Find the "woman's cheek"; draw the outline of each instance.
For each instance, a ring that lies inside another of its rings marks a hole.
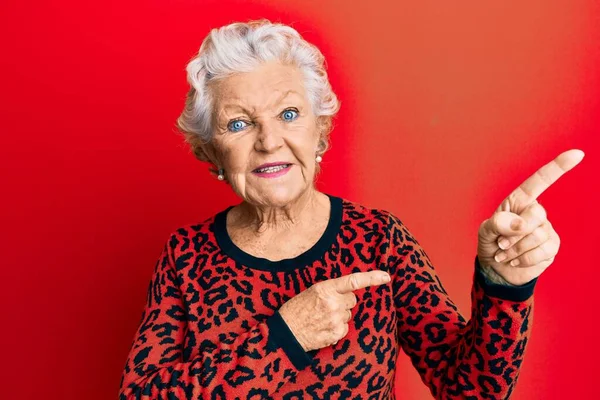
[[[239,196],[245,199],[246,197],[244,179],[238,174],[234,174],[229,181],[231,187],[234,192]]]

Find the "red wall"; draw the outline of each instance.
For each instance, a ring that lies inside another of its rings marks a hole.
[[[173,128],[187,90],[184,68],[210,29],[233,21],[265,17],[291,24],[325,52],[333,85],[343,103],[319,184],[322,190],[371,206],[388,209],[401,217],[428,252],[448,291],[467,314],[477,227],[518,184],[565,149],[580,148],[587,154],[583,161],[539,198],[562,241],[559,256],[538,282],[532,338],[513,399],[593,398],[599,369],[597,293],[600,274],[593,251],[598,239],[599,168],[597,135],[600,127],[600,10],[598,1],[462,2],[404,1],[330,2],[310,1],[202,1],[56,2],[4,0],[0,6],[2,143],[0,150],[2,185],[2,302],[3,328],[2,399],[116,399],[120,375],[142,310],[152,269],[167,235],[178,226],[205,218],[237,200],[227,187],[209,176],[207,166],[195,161]],[[430,399],[404,354],[398,364],[398,398]]]

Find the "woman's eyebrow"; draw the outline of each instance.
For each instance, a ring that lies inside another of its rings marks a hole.
[[[231,112],[240,111],[244,112],[248,114],[252,114],[256,110],[255,106],[252,110],[246,108],[240,104],[236,103],[228,103],[230,104],[225,104],[221,107],[221,111],[226,112],[226,111]],[[291,89],[284,92],[273,105],[278,105],[282,103],[285,99],[291,95],[301,96],[301,94],[295,90]]]
[[[291,94],[295,94],[299,96],[302,96],[298,92],[292,89],[291,89],[287,91],[283,93],[283,94],[275,104],[280,104],[284,100]]]
[[[252,112],[239,104],[231,103],[233,104],[227,104],[223,106],[222,106],[220,115],[221,114],[226,111],[230,112],[241,111],[246,113],[249,114]]]

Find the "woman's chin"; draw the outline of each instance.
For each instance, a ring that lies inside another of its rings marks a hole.
[[[257,197],[260,204],[276,207],[283,207],[297,200],[307,189],[306,187],[299,185],[279,184],[281,185],[262,185],[256,188]]]

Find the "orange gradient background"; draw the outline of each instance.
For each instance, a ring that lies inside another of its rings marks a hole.
[[[469,316],[471,279],[479,225],[521,181],[565,150],[579,147],[587,157],[539,198],[562,241],[558,256],[536,285],[532,336],[513,399],[594,399],[600,359],[598,320],[599,263],[593,254],[598,245],[599,162],[597,137],[600,126],[600,2],[592,0],[536,1],[203,1],[5,1],[0,5],[2,145],[0,151],[2,182],[2,368],[2,399],[116,399],[121,372],[142,311],[152,270],[168,234],[180,225],[200,221],[238,200],[230,189],[210,176],[207,165],[195,160],[173,125],[183,106],[187,87],[184,68],[210,29],[232,22],[264,17],[292,25],[326,54],[331,82],[342,103],[318,185],[321,190],[370,206],[389,210],[401,218],[428,253],[445,286],[463,313]],[[397,367],[397,399],[428,399],[432,397],[403,353]]]

